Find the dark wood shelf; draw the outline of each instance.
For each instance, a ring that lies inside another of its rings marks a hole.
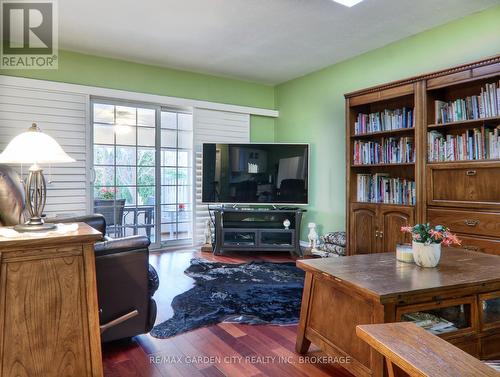
[[[351,168],[355,168],[374,167],[390,167],[395,166],[393,167],[404,166],[413,166],[416,164],[413,162],[411,163],[397,163],[377,164],[351,164]]]
[[[495,117],[491,117],[476,119],[452,122],[441,124],[429,124],[427,127],[428,130],[442,129],[449,128],[457,128],[469,126],[474,126],[481,125],[487,122],[500,122],[500,116]]]
[[[358,134],[352,134],[351,137],[353,139],[358,139],[374,137],[379,136],[387,136],[403,134],[409,134],[414,133],[415,128],[413,127],[411,128],[406,128],[391,130],[375,132],[370,133]]]

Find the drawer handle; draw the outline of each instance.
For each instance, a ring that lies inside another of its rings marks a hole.
[[[473,251],[479,251],[479,248],[474,246],[464,246],[465,251],[466,250]]]
[[[468,170],[467,172],[466,170],[466,175],[469,176],[474,176],[478,173],[477,172],[476,170]]]
[[[479,225],[479,220],[466,219],[465,222],[464,220],[465,225],[473,227],[477,225],[478,223]]]

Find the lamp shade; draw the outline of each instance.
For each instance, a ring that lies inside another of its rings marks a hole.
[[[76,162],[73,158],[67,155],[55,139],[44,133],[34,123],[27,131],[20,134],[13,138],[2,153],[0,155],[0,163],[40,164],[47,163],[55,163]]]

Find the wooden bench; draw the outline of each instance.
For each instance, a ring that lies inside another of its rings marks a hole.
[[[356,326],[356,335],[385,357],[389,377],[399,376],[399,369],[411,376],[470,377],[494,376],[499,377],[499,372],[444,340],[434,335],[410,322],[399,322],[395,323],[362,325]]]

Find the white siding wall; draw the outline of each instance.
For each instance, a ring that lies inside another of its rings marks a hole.
[[[44,213],[51,217],[58,215],[81,215],[87,212],[89,202],[89,189],[86,165],[88,158],[88,137],[87,133],[88,115],[88,100],[90,96],[59,91],[44,90],[18,86],[0,85],[0,152],[13,137],[29,128],[33,122],[37,123],[41,130],[56,139],[65,151],[78,162],[68,164],[55,164],[51,166],[43,165],[47,184],[47,202]],[[25,175],[29,166],[19,166],[14,167]]]
[[[205,228],[207,219],[209,219],[208,206],[202,203],[202,143],[246,143],[250,142],[250,115],[246,114],[202,109],[194,109],[193,116],[194,138],[195,180],[195,213],[194,236],[194,244],[199,246],[203,241]]]

